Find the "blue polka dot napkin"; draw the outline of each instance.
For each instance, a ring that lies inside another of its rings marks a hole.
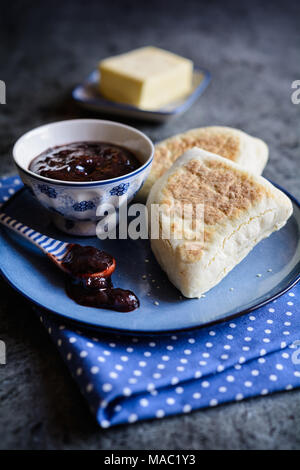
[[[209,327],[175,334],[136,337],[104,333],[92,333],[79,329],[72,329],[58,317],[50,316],[41,310],[37,312],[43,325],[47,329],[100,425],[105,428],[115,425],[182,413],[188,413],[193,410],[284,390],[290,390],[300,386],[300,283],[270,304],[238,318]],[[20,187],[19,178],[8,178],[0,182],[0,200],[4,201]]]

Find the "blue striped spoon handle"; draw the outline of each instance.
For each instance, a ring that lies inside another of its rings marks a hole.
[[[54,262],[63,270],[66,271],[63,267],[61,262],[71,245],[72,244],[55,239],[49,237],[41,233],[36,231],[13,218],[3,212],[0,212],[0,223],[14,231],[36,246],[40,249]]]

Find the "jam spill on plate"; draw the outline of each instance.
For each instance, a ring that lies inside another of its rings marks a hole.
[[[72,244],[64,258],[62,264],[70,275],[67,277],[66,290],[69,296],[76,302],[82,305],[100,308],[105,308],[125,312],[131,311],[139,307],[139,300],[132,291],[119,288],[114,288],[111,277],[116,265],[114,258],[105,252],[91,246],[83,246],[76,244]]]

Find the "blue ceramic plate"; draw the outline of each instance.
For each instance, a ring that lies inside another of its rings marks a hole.
[[[72,93],[73,98],[81,105],[94,111],[124,116],[131,118],[163,122],[173,116],[179,115],[187,110],[205,90],[210,81],[210,72],[203,70],[195,69],[193,75],[193,85],[191,93],[179,100],[159,109],[151,111],[136,107],[120,103],[113,102],[102,97],[99,91],[99,81],[100,79],[99,72],[96,70],[88,77],[86,81],[75,88]]]
[[[215,287],[200,299],[186,299],[181,297],[179,292],[168,280],[151,253],[148,241],[116,240],[101,241],[96,238],[71,238],[57,231],[50,223],[46,213],[32,197],[27,189],[23,189],[6,204],[5,212],[37,230],[55,238],[60,238],[66,241],[94,245],[113,254],[117,261],[117,269],[113,276],[114,285],[133,290],[139,297],[141,304],[140,308],[128,314],[77,305],[65,293],[63,275],[43,254],[16,234],[4,228],[0,228],[0,266],[2,273],[9,283],[25,296],[37,304],[68,319],[83,322],[91,327],[108,328],[132,332],[162,332],[199,327],[209,323],[226,319],[253,309],[271,300],[285,291],[299,280],[300,266],[300,210],[299,203],[293,199],[294,213],[284,228],[263,241],[252,250],[250,254]]]

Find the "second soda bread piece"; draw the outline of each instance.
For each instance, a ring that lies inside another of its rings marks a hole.
[[[154,210],[153,203],[161,206],[160,230],[159,237],[151,240],[151,247],[157,260],[173,284],[187,297],[199,297],[217,284],[244,258],[257,243],[285,225],[292,212],[292,204],[288,197],[261,176],[255,176],[231,161],[195,147],[180,157],[174,164],[152,187],[147,202],[148,211]],[[180,209],[186,204],[190,205],[192,217],[183,236],[180,232],[182,220]],[[203,229],[203,239],[198,240],[199,230],[195,223],[197,205],[202,205],[204,209],[202,229]],[[170,230],[166,238],[162,236],[162,232],[166,233]]]
[[[268,160],[268,148],[265,142],[246,133],[240,130],[228,127],[220,126],[209,126],[190,130],[186,132],[173,136],[159,143],[155,147],[155,152],[152,167],[149,176],[139,194],[139,198],[146,199],[152,186],[159,177],[186,151],[196,146],[203,149],[226,158],[239,164],[244,168],[256,174],[261,174]]]

